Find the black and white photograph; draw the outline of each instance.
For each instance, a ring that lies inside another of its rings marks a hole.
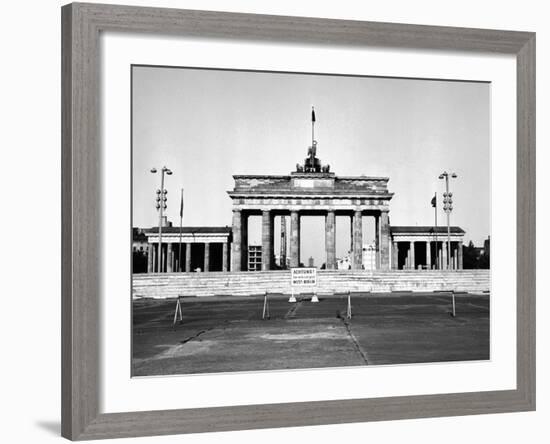
[[[490,360],[490,182],[490,84],[486,82],[371,77],[133,65],[132,73],[132,376],[148,376]]]
[[[545,262],[550,240],[544,231],[550,206],[544,204],[550,179],[544,168],[550,162],[547,79],[550,74],[550,26],[544,2],[465,1],[450,5],[432,0],[377,2],[324,2],[225,0],[88,0],[81,2],[35,1],[4,4],[3,135],[2,373],[3,441],[10,444],[123,439],[125,443],[252,444],[368,442],[438,444],[547,442],[550,411],[549,356]]]

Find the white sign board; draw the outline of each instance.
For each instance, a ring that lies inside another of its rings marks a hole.
[[[309,287],[317,285],[316,274],[317,268],[291,268],[291,287]]]

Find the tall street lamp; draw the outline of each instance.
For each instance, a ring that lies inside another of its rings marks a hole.
[[[158,253],[157,272],[160,273],[163,269],[162,241],[162,230],[163,212],[167,207],[166,201],[167,203],[167,190],[164,189],[164,174],[172,175],[172,171],[165,166],[161,170],[161,187],[156,192],[157,195],[156,200],[156,208],[159,213],[159,218],[158,233],[159,237],[158,248]],[[150,172],[154,174],[158,172],[156,168],[152,168]]]
[[[456,173],[447,173],[445,170],[439,177],[439,179],[445,179],[446,190],[443,194],[444,210],[446,214],[447,218],[447,269],[450,269],[451,252],[450,245],[450,214],[453,210],[452,201],[452,192],[449,191],[449,176],[452,178],[457,178]]]

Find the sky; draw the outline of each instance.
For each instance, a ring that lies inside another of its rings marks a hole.
[[[438,225],[446,223],[441,200],[445,182],[437,177],[444,171],[455,172],[458,177],[449,183],[454,199],[450,225],[460,225],[466,232],[465,240],[480,246],[490,234],[490,87],[489,83],[238,71],[136,66],[133,70],[132,96],[133,140],[133,227],[149,227],[158,225],[158,214],[155,208],[155,192],[160,186],[160,175],[150,173],[151,168],[167,166],[174,174],[166,177],[165,187],[168,191],[168,219],[179,227],[180,191],[184,188],[184,226],[231,226],[231,202],[227,191],[233,189],[233,174],[289,174],[304,158],[311,143],[311,107],[315,105],[317,153],[323,164],[330,164],[332,172],[343,176],[364,175],[389,177],[388,189],[395,194],[390,203],[390,224],[395,225],[434,225],[434,211],[429,202],[436,191],[439,199]],[[324,261],[324,223],[322,217],[307,217],[302,220],[302,262],[312,255],[318,266]],[[343,257],[349,249],[349,219],[337,216],[336,227],[337,257]],[[249,244],[261,244],[260,218],[250,218]],[[374,230],[371,218],[365,218],[364,229],[366,243],[372,242]],[[279,217],[275,223],[275,252],[279,251]]]

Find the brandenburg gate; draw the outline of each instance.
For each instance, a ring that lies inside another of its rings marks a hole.
[[[296,170],[288,175],[233,175],[235,182],[234,189],[228,192],[233,204],[231,266],[231,271],[245,271],[247,266],[247,237],[248,217],[254,215],[262,215],[262,270],[269,270],[273,268],[274,254],[274,217],[279,216],[290,216],[290,267],[300,267],[300,220],[302,216],[321,215],[325,217],[326,269],[336,269],[336,215],[350,216],[351,220],[352,269],[361,269],[363,257],[363,238],[362,216],[372,216],[375,220],[376,263],[379,269],[390,269],[390,240],[389,203],[393,195],[387,189],[388,177],[349,176],[335,176],[328,165],[322,166],[320,161],[316,156],[316,143],[314,140],[303,164],[296,164]]]

